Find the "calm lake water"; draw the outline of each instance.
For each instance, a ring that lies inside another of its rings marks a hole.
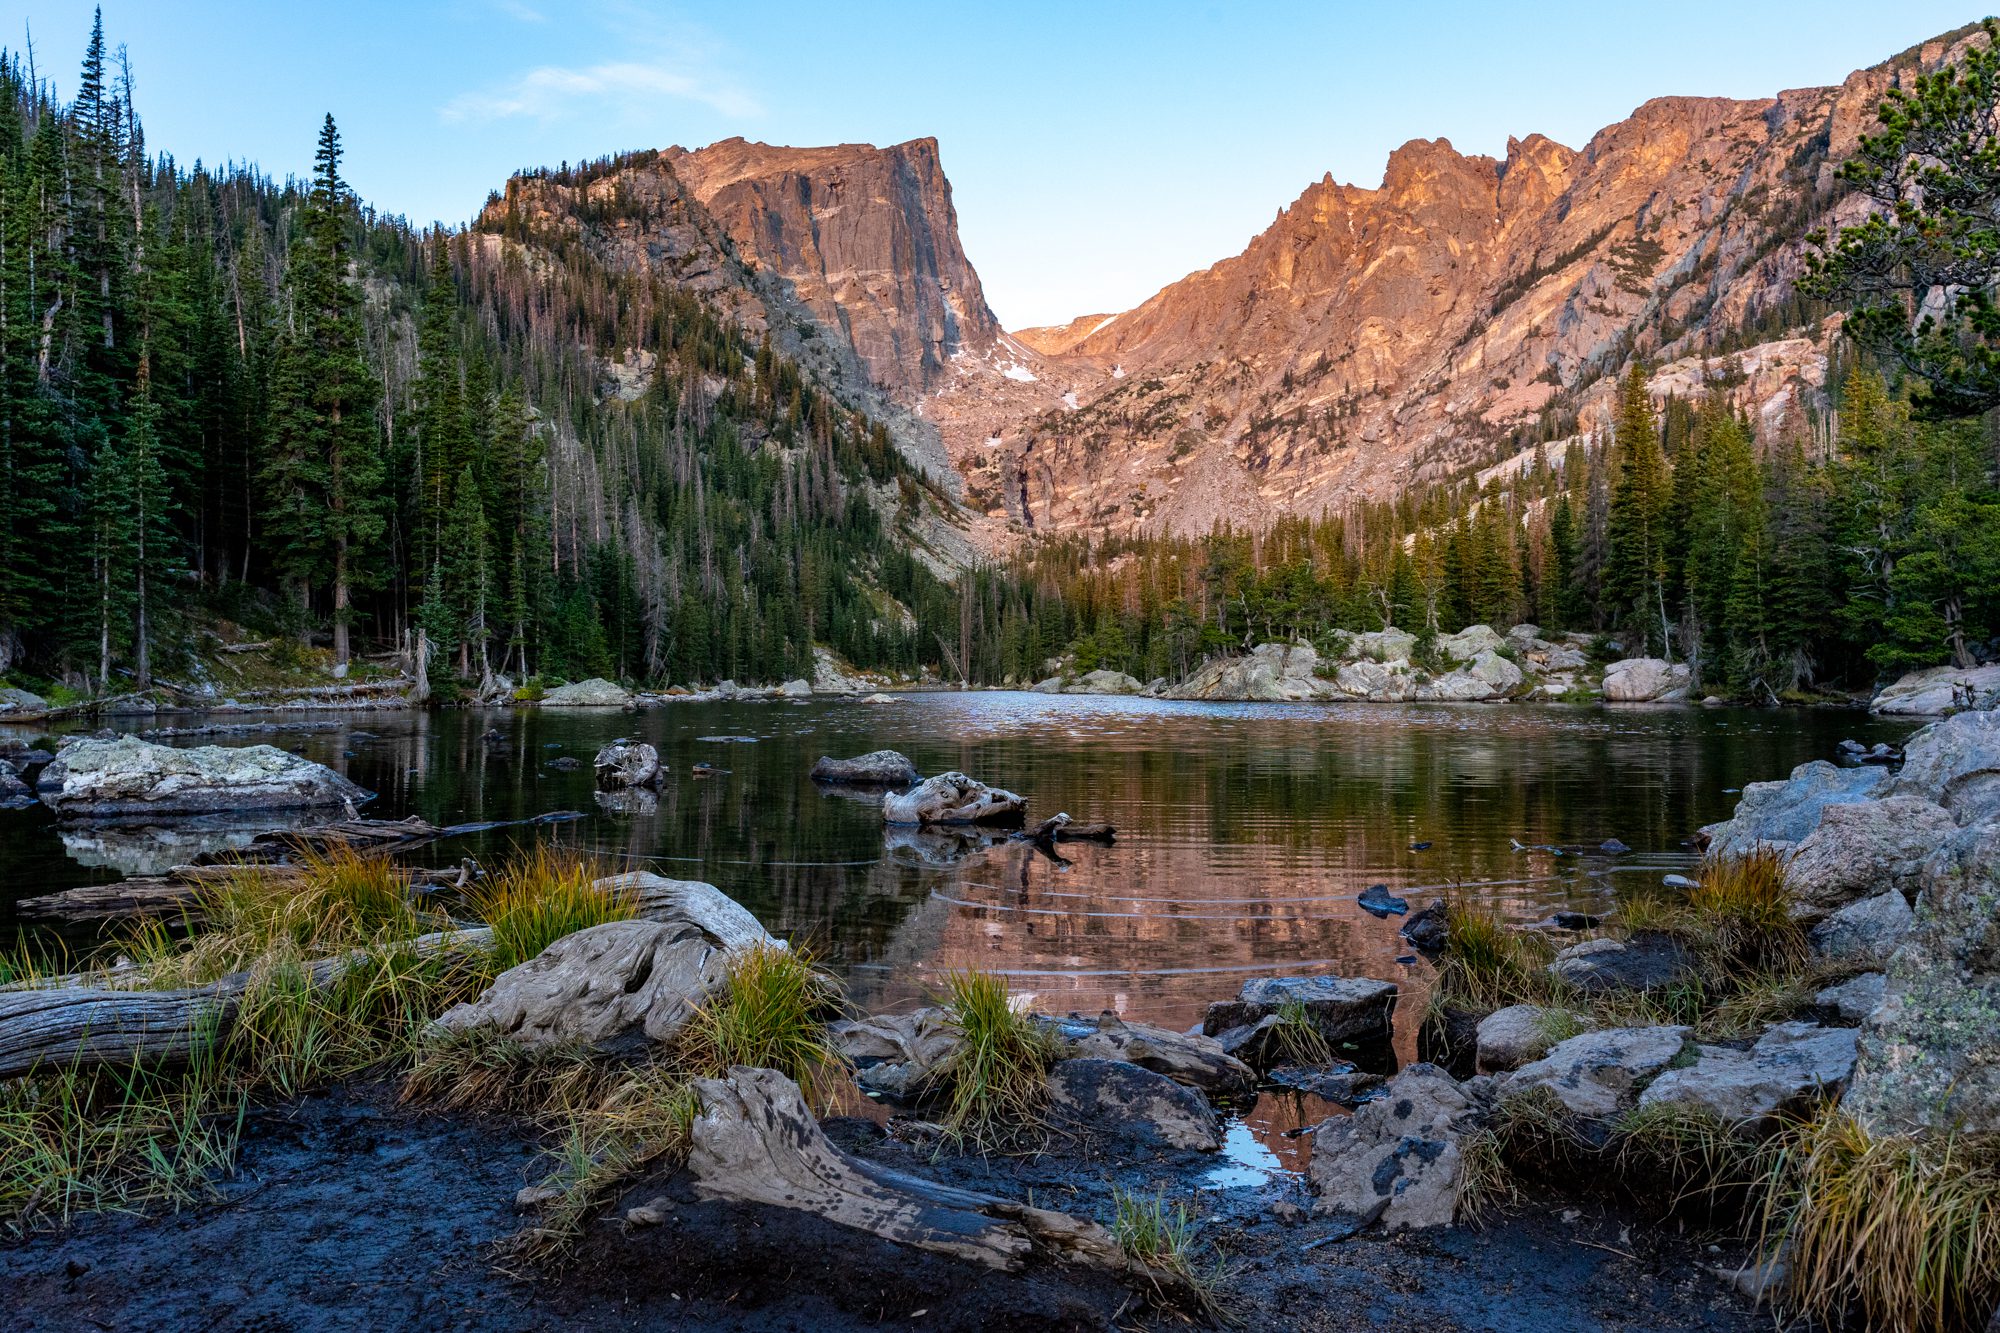
[[[1321,970],[1423,983],[1392,918],[1378,921],[1357,907],[1355,895],[1380,882],[1418,907],[1452,883],[1473,885],[1521,920],[1604,904],[1618,875],[1656,877],[1692,864],[1683,840],[1701,824],[1728,816],[1740,787],[1833,752],[1840,738],[1899,740],[1911,728],[1850,713],[1535,706],[1198,704],[1009,693],[935,693],[875,706],[848,701],[675,704],[643,713],[572,710],[270,716],[271,734],[219,737],[222,744],[277,743],[335,767],[379,795],[366,813],[453,823],[582,810],[579,822],[455,838],[416,854],[428,864],[501,856],[514,841],[546,836],[585,847],[612,863],[716,883],[780,934],[809,940],[869,1009],[917,1003],[943,970],[970,965],[1003,973],[1042,1009],[1094,1013],[1106,1008],[1181,1027],[1252,974]],[[1060,811],[1118,827],[1117,845],[1065,844],[1065,865],[1016,840],[884,831],[873,799],[817,788],[806,776],[814,758],[901,749],[927,774],[957,768],[1026,796],[1032,820]],[[41,811],[0,812],[0,932],[13,933],[13,899],[182,862],[226,837],[196,830],[164,843],[151,832],[63,832]],[[628,734],[656,744],[674,776],[655,801],[620,803],[595,794],[588,762],[601,743]],[[1514,852],[1510,842],[1592,846],[1615,836],[1634,850],[1620,857]],[[572,773],[548,766],[563,755],[582,761]],[[697,761],[728,771],[697,779]]]

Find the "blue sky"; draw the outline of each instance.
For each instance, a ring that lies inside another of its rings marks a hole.
[[[1507,136],[1540,132],[1573,146],[1657,94],[1764,96],[1782,88],[1829,82],[1979,15],[1926,0],[1795,3],[1568,4],[1128,3],[764,3],[696,6],[638,0],[105,0],[107,36],[127,45],[150,143],[185,160],[251,159],[276,176],[306,171],[320,114],[331,109],[347,138],[350,177],[366,199],[418,221],[465,221],[512,169],[675,143],[695,146],[737,134],[774,143],[889,142],[935,134],[954,188],[965,245],[1003,322],[1014,328],[1132,306],[1172,279],[1233,253],[1321,174],[1373,187],[1389,150],[1414,137],[1447,137],[1463,152],[1503,153]],[[0,43],[18,48],[31,25],[39,67],[71,94],[92,8],[85,0],[0,0]]]

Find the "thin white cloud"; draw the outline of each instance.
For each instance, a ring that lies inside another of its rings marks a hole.
[[[553,119],[589,108],[623,115],[643,112],[662,97],[697,102],[729,116],[754,116],[761,110],[754,98],[737,88],[696,75],[664,60],[654,64],[631,61],[608,62],[585,67],[542,66],[531,70],[508,83],[456,96],[439,110],[446,123],[515,118]]]
[[[493,7],[501,13],[518,21],[528,23],[541,23],[546,21],[547,15],[524,0],[492,0]]]

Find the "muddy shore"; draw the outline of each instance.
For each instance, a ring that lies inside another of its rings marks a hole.
[[[532,1130],[515,1122],[420,1113],[397,1105],[390,1086],[346,1085],[249,1115],[237,1171],[206,1202],[150,1216],[82,1217],[68,1230],[0,1242],[0,1285],[14,1330],[405,1328],[487,1330],[674,1328],[826,1330],[891,1326],[1023,1330],[1185,1326],[1126,1285],[1101,1274],[1039,1265],[1011,1276],[893,1245],[804,1214],[760,1206],[697,1202],[684,1175],[641,1180],[588,1233],[568,1265],[510,1274],[496,1258],[495,1244],[527,1223],[514,1195],[550,1169]],[[1204,1237],[1231,1267],[1226,1289],[1231,1311],[1246,1328],[1432,1330],[1749,1330],[1769,1325],[1709,1270],[1741,1255],[1604,1202],[1530,1204],[1481,1228],[1363,1235],[1307,1249],[1336,1225],[1307,1215],[1310,1200],[1297,1178],[1277,1176],[1268,1183],[1200,1191]],[[939,1159],[863,1118],[828,1121],[828,1133],[848,1151],[920,1174],[1108,1219],[1114,1188],[1192,1195],[1214,1157],[1169,1153],[1131,1162],[1068,1143],[1036,1156]],[[622,1214],[645,1203],[665,1214],[661,1225],[631,1226]]]

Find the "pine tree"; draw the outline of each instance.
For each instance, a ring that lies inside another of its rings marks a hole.
[[[1667,602],[1667,519],[1672,487],[1653,418],[1643,370],[1635,361],[1622,384],[1617,423],[1617,482],[1613,485],[1607,520],[1607,561],[1604,580],[1605,600],[1623,622],[1670,657],[1672,619]]]

